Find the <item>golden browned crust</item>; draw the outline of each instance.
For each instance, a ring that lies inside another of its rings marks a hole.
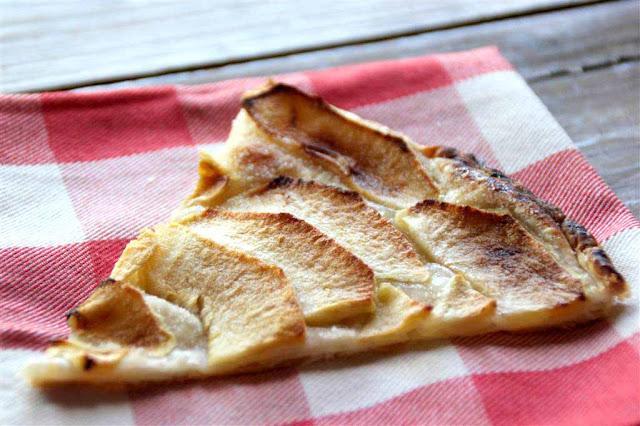
[[[625,280],[615,268],[606,253],[598,244],[593,236],[582,226],[569,218],[556,206],[539,198],[521,184],[498,170],[488,167],[470,153],[463,153],[453,148],[440,146],[430,146],[423,148],[423,153],[429,158],[444,158],[452,160],[451,166],[455,169],[455,174],[460,178],[470,183],[482,185],[488,190],[506,197],[513,203],[518,205],[530,215],[540,221],[556,228],[568,242],[579,258],[585,257],[581,263],[599,281],[605,284],[612,296],[624,296],[628,290]]]
[[[243,107],[258,127],[292,152],[313,159],[341,177],[348,186],[360,191],[368,198],[391,207],[407,207],[423,199],[436,196],[437,190],[422,167],[415,153],[404,139],[396,135],[371,126],[334,108],[318,97],[308,95],[293,87],[282,84],[270,84],[263,89],[243,98]]]

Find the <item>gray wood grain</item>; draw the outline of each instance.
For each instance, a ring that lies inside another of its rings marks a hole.
[[[636,217],[640,217],[640,62],[617,65],[584,73],[548,79],[531,85],[534,90],[603,178],[632,211]]]
[[[2,2],[0,17],[0,91],[42,90],[75,87],[85,84],[123,79],[176,70],[250,59],[272,55],[445,28],[579,4],[592,3],[594,0],[501,0],[497,1],[451,0],[444,2],[398,2],[390,0],[372,0],[365,2],[228,0],[213,3],[197,0],[140,0],[133,2],[117,2],[75,1],[25,2],[16,0]]]
[[[473,48],[493,43],[498,45],[507,58],[514,63],[603,178],[630,208],[636,217],[640,217],[640,114],[639,110],[640,88],[639,64],[640,28],[640,1],[626,1],[596,5],[407,37],[369,44],[339,48],[185,73],[179,73],[118,83],[109,87],[157,84],[191,84],[252,75],[267,75],[302,69],[316,68],[386,58],[402,57],[440,51]]]
[[[556,7],[559,3],[517,2],[510,8],[479,10],[486,6],[483,1],[461,14],[446,8],[439,9],[432,5],[436,14],[427,18],[409,17],[415,10],[384,7],[387,16],[367,12],[359,18],[339,16],[339,12],[332,8],[322,19],[330,17],[336,25],[347,22],[352,25],[343,40],[354,42],[360,37],[383,35],[392,31],[430,30],[424,33],[375,42],[331,48],[186,72],[171,73],[81,89],[124,87],[158,84],[192,84],[246,76],[265,75],[381,59],[389,59],[496,44],[523,75],[605,180],[631,209],[640,218],[640,50],[640,1],[629,0],[591,5],[464,26],[445,30],[431,31],[438,28],[521,13],[546,7]],[[45,54],[39,59],[54,72],[41,80],[29,81],[22,89],[71,84],[81,84],[71,68],[78,67],[88,76],[86,81],[98,81],[106,75],[116,78],[121,74],[111,72],[121,58],[112,57],[113,45],[108,43],[95,54],[104,54],[109,74],[92,68],[92,60],[84,65],[72,62],[87,56],[75,57],[76,51],[71,52],[71,63],[61,68]],[[303,30],[299,46],[319,46],[331,39],[317,33],[319,26]],[[59,25],[73,15],[77,20],[86,17],[83,9],[74,16],[72,9],[63,7],[47,20]],[[108,27],[107,23],[96,23],[95,34],[115,34],[122,26]],[[164,22],[162,16],[171,7],[167,6],[144,16]],[[3,84],[5,79],[5,38],[0,38]],[[44,8],[23,18],[25,29],[34,24],[28,20],[49,9]],[[159,52],[133,47],[129,57]],[[200,10],[187,1],[184,17],[193,14]],[[120,23],[125,27],[149,24],[144,22],[136,24],[130,16]],[[277,7],[269,10],[262,19],[268,23]],[[249,28],[245,41],[249,43],[257,33]],[[285,24],[281,37],[291,37]],[[235,23],[224,23],[221,28],[234,28]],[[17,66],[30,66],[28,58]],[[267,41],[263,48],[276,41],[277,37]],[[139,72],[155,72],[151,66]],[[167,52],[179,45],[171,42]],[[93,46],[89,45],[86,52],[90,57]],[[254,2],[248,2],[240,7],[248,7]],[[0,28],[0,33],[6,37],[7,32]],[[113,43],[122,42],[119,35]],[[68,36],[58,35],[60,41]]]
[[[242,77],[271,75],[300,70],[323,68],[347,64],[422,55],[430,53],[468,49],[495,44],[527,80],[533,81],[615,63],[640,59],[640,2],[636,0],[607,3],[504,20],[376,42],[323,50],[187,72],[177,73],[125,81],[100,87],[122,87],[159,84],[194,84]]]

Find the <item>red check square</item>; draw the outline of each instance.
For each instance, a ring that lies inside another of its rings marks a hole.
[[[548,370],[578,363],[603,353],[619,344],[623,339],[607,321],[599,321],[579,327],[568,329],[554,329],[536,332],[517,334],[497,333],[469,338],[454,339],[458,352],[469,370],[474,373],[529,371]]]
[[[640,382],[638,374],[639,356],[628,343],[623,342],[612,350],[581,363],[550,371],[542,371],[490,374],[474,376],[474,381],[493,424],[498,425],[531,424],[580,425],[608,425],[631,424],[640,417]]]
[[[306,73],[311,80],[316,92],[329,103],[335,104],[341,108],[351,109],[357,107],[390,100],[404,96],[411,95],[417,92],[431,90],[452,84],[453,80],[439,61],[432,57],[423,57],[398,60],[393,62],[377,62],[336,68],[324,71],[315,71]]]
[[[516,178],[540,197],[557,205],[568,216],[584,226],[595,236],[598,241],[603,241],[621,230],[640,225],[640,223],[601,178],[580,152],[574,149],[561,151],[514,174]]]
[[[93,264],[95,275],[98,281],[101,281],[109,277],[110,273],[123,250],[130,240],[128,239],[118,239],[116,240],[101,240],[91,241],[86,243]]]
[[[8,95],[0,103],[0,164],[12,164],[16,165],[52,163],[56,160],[48,144],[47,135],[41,109],[40,97],[36,95]]]
[[[511,65],[505,58],[501,56],[497,48],[493,46],[468,51],[440,54],[435,56],[442,64],[453,80],[458,81],[484,74],[500,71],[506,71],[514,69]]]
[[[128,155],[165,148],[193,144],[174,88],[166,87],[150,89],[87,93],[59,93],[42,95],[44,116],[49,137],[49,143],[57,160],[63,162],[89,161]]]
[[[44,347],[49,340],[65,335],[67,331],[64,314],[87,297],[95,286],[96,281],[88,246],[84,243],[44,248],[20,248],[0,249],[0,310],[3,314],[0,323],[0,347],[26,347],[39,348]]]

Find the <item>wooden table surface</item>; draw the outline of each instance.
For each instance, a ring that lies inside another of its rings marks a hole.
[[[64,1],[32,2],[5,0],[0,3],[0,92],[27,92],[66,89],[90,90],[96,87],[125,87],[170,83],[193,84],[245,76],[264,75],[376,60],[466,49],[495,44],[527,80],[599,173],[636,215],[640,218],[640,4],[639,0],[605,1],[556,0],[507,0],[499,1],[451,0],[444,2],[375,0],[335,2],[325,0],[307,1],[222,0],[215,3],[195,0],[171,1]]]

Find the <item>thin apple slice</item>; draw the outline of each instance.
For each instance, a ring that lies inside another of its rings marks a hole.
[[[219,207],[224,210],[249,212],[288,213],[310,224],[364,261],[375,272],[377,279],[416,282],[424,281],[428,274],[420,258],[405,235],[394,227],[392,223],[373,208],[367,205],[358,194],[318,183],[280,177],[258,190],[232,198]]]
[[[259,128],[271,137],[261,141],[269,143],[275,142],[297,157],[307,159],[310,164],[318,164],[338,176],[343,184],[375,202],[393,208],[408,207],[423,199],[437,197],[437,190],[422,166],[412,146],[402,137],[379,125],[375,126],[349,113],[340,110],[315,97],[306,94],[293,87],[282,84],[271,84],[244,97],[243,108]],[[305,176],[290,175],[301,178]]]
[[[219,368],[226,364],[240,363],[245,364],[250,363],[264,351],[277,346],[285,346],[303,342],[305,329],[304,319],[293,289],[281,269],[197,235],[184,226],[172,224],[156,226],[155,230],[145,229],[133,244],[129,245],[116,265],[112,274],[113,279],[125,279],[141,288],[147,293],[157,296],[183,307],[200,316],[204,328],[208,336],[208,363]],[[128,261],[129,256],[136,261]]]
[[[474,208],[427,200],[411,208],[398,212],[395,223],[416,242],[426,257],[464,275],[474,287],[485,295],[496,300],[497,304],[495,321],[498,328],[511,330],[530,329],[571,321],[573,317],[584,317],[585,297],[581,282],[558,264],[541,243],[537,241],[517,222],[510,216],[479,210]]]
[[[200,236],[255,257],[266,263],[280,267],[294,287],[308,325],[331,325],[350,317],[372,312],[374,308],[373,299],[375,284],[373,273],[366,264],[334,241],[309,224],[287,213],[262,213],[210,210],[181,223]]]

